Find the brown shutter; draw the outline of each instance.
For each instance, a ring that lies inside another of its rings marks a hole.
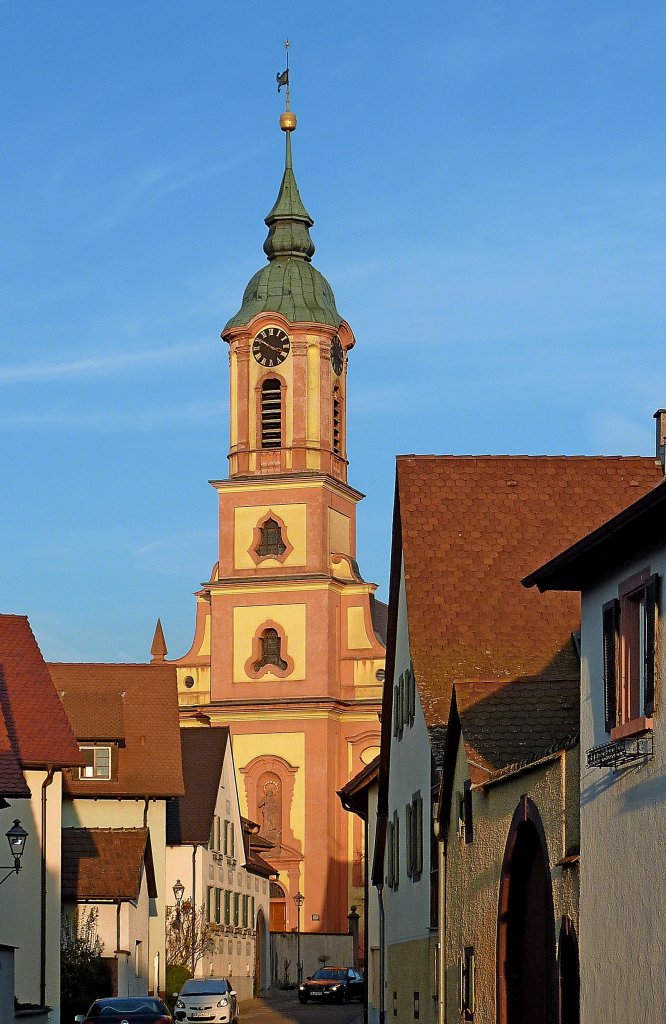
[[[656,630],[658,586],[659,581],[657,575],[653,573],[646,582],[645,587],[645,671],[644,675],[645,685],[645,694],[644,715],[653,716],[655,703],[655,676],[656,654]]]
[[[605,730],[608,732],[617,725],[617,701],[619,656],[619,626],[620,606],[617,598],[605,604],[602,609],[603,623],[603,647]]]

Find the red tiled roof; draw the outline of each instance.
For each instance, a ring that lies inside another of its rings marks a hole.
[[[114,797],[162,797],[179,796],[184,793],[180,748],[176,672],[175,667],[165,664],[52,664],[48,668],[66,709],[74,708],[73,722],[79,740],[103,742],[109,739],[108,732],[117,730],[119,724],[118,701],[122,701],[123,738],[117,749],[117,776],[109,780],[79,779],[77,772],[64,779],[64,790],[69,796]],[[98,699],[100,723],[97,729],[91,711],[91,697]]]
[[[17,756],[12,746],[4,718],[4,714],[0,713],[0,797],[9,798],[30,797],[30,790],[26,782]],[[0,671],[0,687],[4,686],[1,672]]]
[[[136,900],[139,895],[143,867],[145,862],[148,895],[154,898],[157,894],[149,832],[148,828],[120,829],[68,828],[62,830],[62,899],[97,900],[107,899],[123,901]]]
[[[397,496],[406,585],[411,655],[428,726],[447,723],[452,682],[457,679],[574,678],[570,637],[579,624],[579,597],[575,594],[536,594],[520,586],[525,575],[655,486],[663,477],[655,459],[627,457],[402,456],[397,459]]]
[[[51,766],[58,768],[83,764],[82,758],[38,645],[26,616],[12,615],[0,615],[0,704],[9,741],[16,757],[23,768]],[[0,737],[0,748],[6,746]]]

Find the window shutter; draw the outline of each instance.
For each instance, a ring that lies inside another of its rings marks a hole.
[[[414,869],[416,874],[421,874],[423,867],[423,799],[419,793],[416,798],[414,815],[415,821],[414,825],[415,833],[415,860]]]
[[[410,712],[410,673],[408,669],[404,674],[403,697],[403,722],[406,726],[411,723]]]
[[[414,821],[412,815],[412,804],[407,804],[405,808],[406,822],[406,872],[408,877],[412,878],[413,866],[413,837]]]
[[[415,677],[413,669],[410,666],[409,675],[409,712],[410,722],[413,724],[415,716]]]
[[[649,717],[653,715],[655,706],[655,676],[656,656],[657,594],[659,580],[657,574],[652,574],[646,582],[645,589],[645,656],[644,689],[645,695],[644,714]]]
[[[230,854],[232,858],[235,857],[235,840],[234,823],[230,821],[229,825],[230,835]]]
[[[471,780],[465,780],[464,785],[464,836],[466,844],[473,842],[473,822],[472,801]]]
[[[398,726],[399,734],[402,734],[404,723],[404,673],[401,673],[398,684]]]
[[[399,706],[399,689],[398,685],[394,685],[393,704],[394,719],[393,728],[393,733],[394,737],[397,737],[399,732],[399,715],[400,711]]]
[[[608,732],[617,725],[617,693],[619,654],[619,623],[620,607],[618,599],[614,599],[604,605],[602,610],[603,622],[604,695],[605,719],[605,730]]]
[[[389,888],[393,888],[393,856],[394,852],[393,847],[393,825],[390,821],[387,826],[386,843],[387,864],[386,883]]]
[[[393,811],[393,850],[396,851],[393,855],[393,889],[397,889],[400,884],[400,818],[397,811]]]

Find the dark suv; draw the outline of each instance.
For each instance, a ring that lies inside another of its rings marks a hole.
[[[321,1002],[328,1001],[344,1002],[356,998],[363,1001],[365,993],[364,977],[359,972],[352,968],[342,967],[326,967],[318,970],[299,986],[298,996],[300,1003],[304,1004],[309,1000]]]

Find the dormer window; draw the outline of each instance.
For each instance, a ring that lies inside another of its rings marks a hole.
[[[271,449],[280,448],[282,444],[282,388],[280,380],[275,378],[268,378],[261,384],[261,449]]]
[[[79,748],[85,762],[85,766],[79,768],[79,778],[82,780],[111,780],[111,747],[107,746],[83,746]]]

